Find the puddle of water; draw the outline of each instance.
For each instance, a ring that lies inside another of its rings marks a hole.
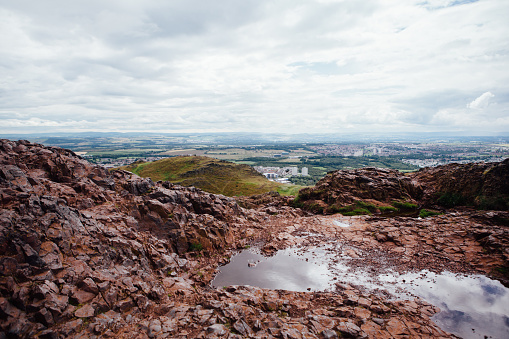
[[[336,226],[345,227],[350,227],[350,224],[342,222],[338,220],[333,220],[333,222]]]
[[[509,290],[498,281],[493,280],[481,275],[462,276],[447,272],[436,274],[432,272],[425,271],[417,273],[408,273],[398,277],[398,284],[432,304],[440,307],[441,312],[432,317],[433,321],[442,328],[463,338],[509,338]]]
[[[219,272],[215,278],[211,283],[213,287],[220,287],[232,285],[250,285],[263,288],[276,289],[281,289],[293,291],[323,291],[329,289],[332,285],[333,277],[326,263],[321,263],[316,260],[318,255],[323,256],[323,249],[315,249],[315,252],[307,252],[302,255],[297,255],[295,249],[280,250],[273,257],[265,257],[251,249],[242,251],[242,252],[232,257],[230,263],[219,268]]]
[[[385,291],[400,299],[411,299],[418,296],[430,303],[439,307],[442,311],[431,318],[443,329],[464,338],[509,338],[509,290],[499,282],[480,275],[470,276],[461,276],[446,272],[439,274],[427,271],[408,273],[401,275],[388,269],[382,274],[348,266],[354,260],[358,260],[347,255],[337,256],[338,251],[332,245],[307,248],[291,248],[278,251],[273,257],[265,257],[252,249],[245,250],[232,257],[230,263],[219,268],[219,272],[211,284],[215,287],[234,285],[249,285],[272,289],[281,289],[293,291],[317,291],[334,290],[336,281],[362,287],[370,291]]]

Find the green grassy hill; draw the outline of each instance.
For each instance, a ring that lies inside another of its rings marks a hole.
[[[155,181],[161,180],[179,184],[185,186],[193,186],[208,192],[230,196],[259,194],[271,191],[277,191],[281,189],[283,185],[268,180],[248,165],[241,165],[225,161],[207,157],[197,156],[179,156],[152,162],[145,163],[140,162],[120,168],[132,172],[142,177],[148,177]]]

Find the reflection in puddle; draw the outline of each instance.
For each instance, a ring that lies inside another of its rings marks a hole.
[[[463,338],[509,338],[509,290],[499,282],[480,275],[470,276],[459,276],[446,271],[440,275],[430,272],[424,271],[420,273],[408,273],[399,277],[399,279],[405,279],[409,284],[405,285],[406,289],[411,291],[425,300],[439,307],[442,311],[432,318],[440,327]]]
[[[348,263],[355,259],[348,255],[338,256],[338,251],[330,245],[310,248],[291,248],[278,251],[273,257],[266,257],[251,249],[245,250],[234,256],[228,264],[219,268],[219,273],[212,282],[212,286],[217,287],[232,285],[249,285],[272,289],[281,289],[293,291],[317,291],[334,290],[336,282],[348,283],[372,291],[380,290],[388,292],[400,299],[411,299],[418,296],[443,310],[432,318],[442,329],[465,338],[509,338],[509,290],[500,283],[483,276],[462,276],[446,272],[439,274],[427,271],[408,273],[401,275],[389,270],[382,274],[350,267]]]
[[[245,250],[231,258],[230,263],[219,268],[219,273],[212,282],[212,286],[217,287],[232,285],[249,285],[272,289],[281,289],[293,291],[322,291],[331,287],[333,278],[331,273],[328,268],[326,263],[318,263],[312,252],[299,256],[291,249],[281,250],[271,257],[265,257],[251,249]],[[315,255],[324,250],[316,250]]]

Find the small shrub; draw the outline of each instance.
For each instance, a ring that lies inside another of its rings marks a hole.
[[[505,267],[498,267],[494,269],[494,270],[505,277],[509,277],[509,269]]]
[[[439,215],[443,214],[443,213],[436,211],[432,210],[422,209],[419,214],[419,217],[424,218],[431,216]]]
[[[508,210],[509,208],[509,201],[501,197],[491,197],[481,196],[477,198],[478,204],[479,209],[486,210]]]
[[[203,250],[203,245],[201,243],[195,242],[196,243],[191,243],[189,247],[189,251],[196,251],[198,252]]]
[[[441,194],[439,198],[437,199],[437,203],[442,206],[447,208],[451,208],[457,206],[461,206],[466,204],[466,199],[460,194],[451,192],[448,192]]]

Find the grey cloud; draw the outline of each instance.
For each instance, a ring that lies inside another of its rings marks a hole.
[[[423,5],[435,6],[435,1],[417,4],[413,2],[391,3],[377,0],[311,1],[182,1],[98,1],[12,1],[0,0],[0,117],[0,133],[5,133],[26,123],[26,127],[94,130],[123,129],[155,130],[192,129],[198,131],[219,130],[222,126],[231,130],[285,130],[291,128],[298,132],[350,129],[364,130],[395,126],[431,127],[434,121],[450,122],[481,94],[489,91],[495,95],[488,109],[470,114],[471,120],[481,113],[502,119],[506,114],[509,73],[506,37],[509,25],[500,13],[509,8],[504,0],[445,2],[450,8],[441,12],[427,11]],[[497,128],[509,128],[507,123],[499,121]],[[476,11],[468,12],[469,6],[475,6]]]
[[[468,92],[466,93],[459,90],[449,90],[445,91],[424,93],[414,97],[408,98],[403,98],[393,101],[396,103],[396,107],[408,111],[412,111],[421,116],[421,122],[425,123],[431,116],[439,110],[445,108],[463,108],[470,100],[472,93]]]
[[[429,0],[427,1],[423,1],[420,5],[430,10],[436,10],[450,7],[464,5],[477,2],[480,0]]]

